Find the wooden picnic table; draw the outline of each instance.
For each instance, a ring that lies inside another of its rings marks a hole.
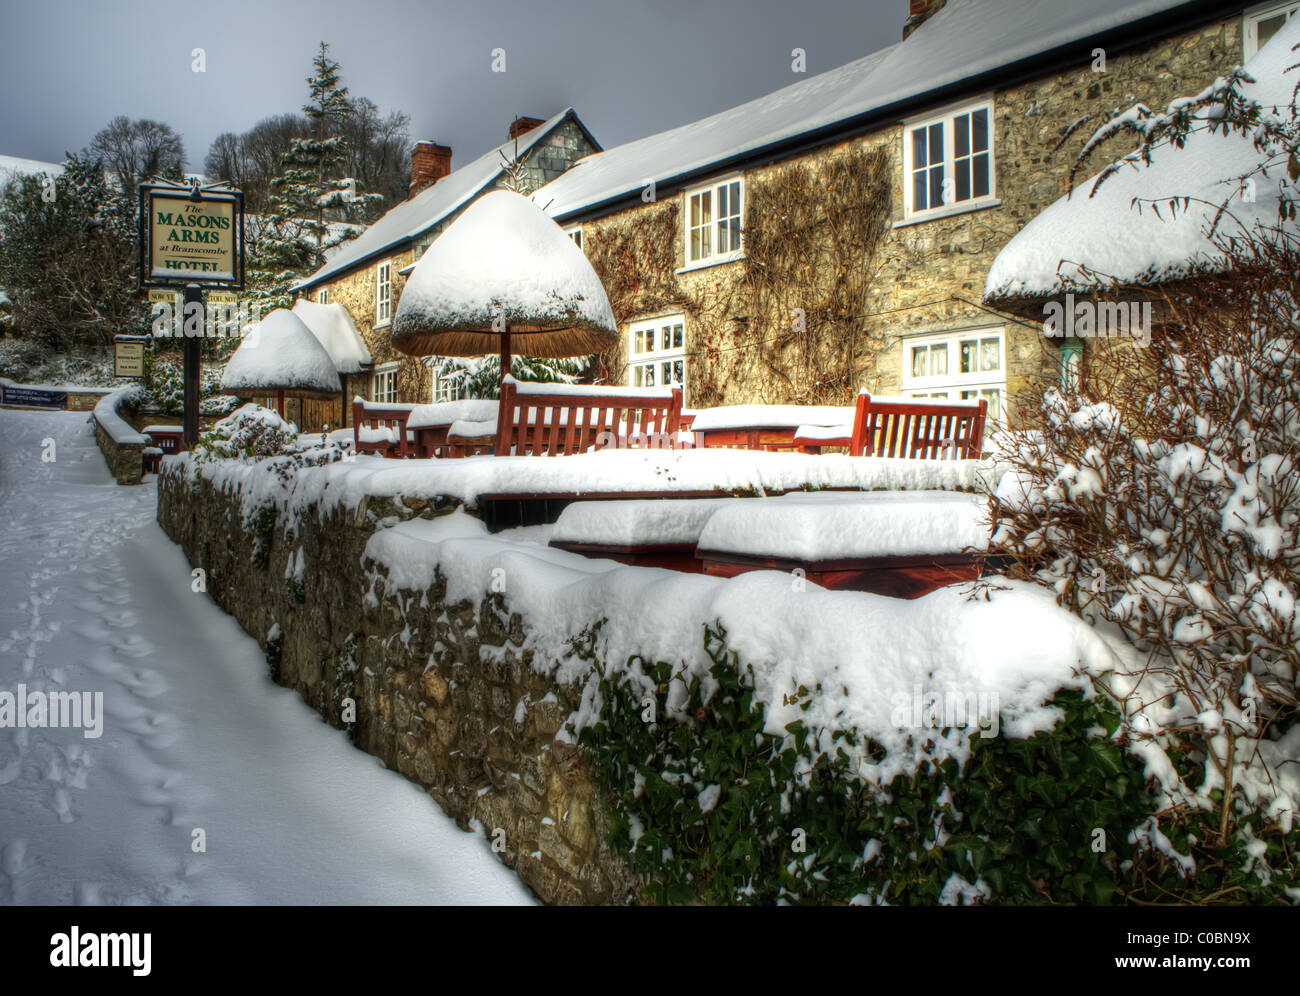
[[[800,429],[810,426],[843,429],[842,435],[848,435],[854,416],[854,407],[825,406],[764,405],[752,404],[696,410],[690,427],[697,447],[740,448],[765,451],[797,450],[806,453],[820,453],[820,447],[796,439]]]

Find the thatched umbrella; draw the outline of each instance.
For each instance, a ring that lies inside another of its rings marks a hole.
[[[346,426],[348,404],[347,377],[372,369],[372,357],[349,312],[340,302],[318,303],[303,298],[294,303],[292,312],[300,318],[330,355],[339,376],[342,404],[340,426]]]
[[[396,348],[410,355],[480,356],[500,351],[502,377],[509,373],[511,354],[544,357],[571,357],[601,352],[618,341],[618,329],[604,288],[584,254],[536,204],[515,192],[502,190],[488,193],[474,203],[430,246],[417,263],[403,291],[393,325],[392,342]]]
[[[335,365],[329,353],[297,315],[285,309],[276,309],[253,327],[227,362],[222,377],[222,393],[239,395],[276,395],[279,414],[284,417],[284,397],[329,399],[341,394],[341,386]]]

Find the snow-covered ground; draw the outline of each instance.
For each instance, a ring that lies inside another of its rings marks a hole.
[[[510,870],[497,861],[482,838],[460,831],[419,788],[356,749],[290,691],[271,684],[260,647],[205,595],[191,591],[190,566],[154,521],[155,488],[114,486],[83,414],[0,411],[0,693],[102,692],[102,736],[86,737],[83,729],[0,728],[0,903],[41,904],[150,903],[527,903],[533,898]],[[206,851],[193,850],[198,829],[204,832]]]

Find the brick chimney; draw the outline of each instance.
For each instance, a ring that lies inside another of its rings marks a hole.
[[[909,11],[909,16],[903,27],[902,36],[904,40],[922,24],[946,5],[947,0],[910,0]]]
[[[452,149],[429,141],[418,141],[411,152],[411,177],[408,189],[408,199],[447,175],[451,172]]]
[[[507,139],[512,140],[530,131],[543,124],[544,120],[528,117],[517,117],[510,126]]]

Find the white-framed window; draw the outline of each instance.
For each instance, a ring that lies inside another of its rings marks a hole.
[[[395,362],[376,367],[372,375],[371,396],[371,401],[378,404],[388,404],[397,402],[397,374],[401,363]]]
[[[905,216],[909,221],[983,206],[995,200],[995,158],[993,144],[993,102],[986,99],[946,110],[940,114],[906,123],[904,127],[904,188]]]
[[[581,225],[565,229],[565,233],[575,244],[579,249],[583,249],[583,234]]]
[[[741,258],[742,249],[743,185],[739,175],[713,181],[708,184],[688,189],[685,193],[686,205],[684,216],[685,258],[687,267]]]
[[[1254,56],[1278,31],[1291,18],[1300,13],[1300,0],[1288,0],[1288,2],[1266,4],[1246,11],[1243,21],[1243,38],[1244,56],[1247,60]]]
[[[329,304],[329,291],[327,288],[323,288],[318,291],[317,300],[319,304]]]
[[[376,325],[388,325],[391,319],[391,262],[382,262],[377,265],[376,300]]]
[[[1006,379],[1005,334],[1001,325],[957,332],[906,338],[903,343],[902,392],[905,396],[955,401],[984,399],[988,402],[987,415],[990,420],[1000,420],[1005,409]]]
[[[633,387],[684,387],[685,371],[684,315],[675,315],[652,320],[636,322],[629,325],[629,363],[628,384]]]
[[[465,389],[462,380],[452,380],[445,377],[440,377],[436,371],[431,371],[431,401],[435,403],[460,400],[465,397]]]

